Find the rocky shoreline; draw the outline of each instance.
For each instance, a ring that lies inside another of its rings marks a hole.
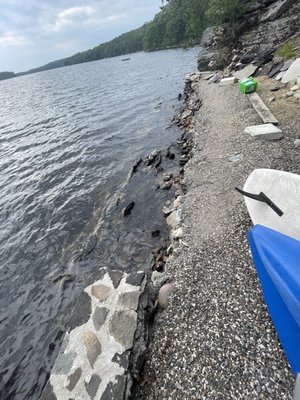
[[[294,380],[267,312],[249,250],[246,236],[251,224],[242,199],[234,191],[235,186],[241,187],[254,168],[270,168],[286,170],[299,174],[299,150],[296,144],[299,137],[299,117],[296,111],[299,103],[292,98],[285,98],[286,87],[280,88],[277,100],[270,103],[284,135],[282,140],[271,142],[260,141],[246,136],[243,131],[247,125],[255,125],[261,123],[246,95],[239,94],[238,85],[221,87],[208,81],[209,73],[198,73],[189,78],[186,88],[186,109],[182,114],[188,134],[194,137],[192,152],[193,156],[185,166],[183,185],[186,193],[181,200],[182,238],[175,244],[172,258],[167,262],[166,271],[175,288],[171,295],[170,306],[162,313],[156,314],[154,335],[140,383],[131,399],[233,399],[257,398],[276,399],[292,399]],[[265,100],[271,93],[276,81],[259,79],[259,91]],[[194,114],[189,112],[195,103],[203,105]]]

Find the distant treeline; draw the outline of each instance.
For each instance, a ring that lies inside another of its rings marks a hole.
[[[0,73],[0,80],[22,75],[80,63],[88,62],[141,51],[151,51],[179,46],[190,46],[198,42],[201,37],[204,30],[208,25],[222,23],[223,21],[232,22],[240,16],[243,10],[243,4],[249,0],[168,0],[162,1],[161,10],[152,21],[145,24],[139,28],[123,34],[108,42],[99,45],[93,48],[64,59],[54,61],[43,66],[22,73],[4,72]]]

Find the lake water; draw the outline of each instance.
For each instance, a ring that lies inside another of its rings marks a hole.
[[[135,160],[144,157],[154,150],[168,147],[179,135],[177,128],[166,129],[179,105],[177,96],[183,89],[185,75],[196,70],[197,48],[186,51],[178,50],[133,54],[128,62],[120,57],[53,70],[0,82],[0,174],[0,224],[1,228],[0,243],[0,399],[39,399],[58,350],[58,345],[72,313],[72,301],[90,280],[97,277],[96,263],[85,262],[81,266],[69,260],[75,249],[80,254],[91,231],[97,232],[96,227],[103,211],[116,194],[120,194]],[[116,228],[113,222],[105,227],[113,234]]]

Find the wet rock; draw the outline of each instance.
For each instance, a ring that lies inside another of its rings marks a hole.
[[[109,268],[108,273],[115,289],[118,287],[121,280],[123,276],[123,272],[119,270],[110,270]]]
[[[112,289],[107,286],[102,284],[97,284],[99,285],[93,285],[91,291],[92,295],[101,301],[105,301],[108,297]]]
[[[96,374],[93,374],[89,382],[85,382],[85,387],[88,394],[91,400],[94,400],[95,396],[96,396],[101,380],[100,376]]]
[[[178,100],[179,102],[182,98],[183,97],[181,93],[179,93],[178,96]]]
[[[188,109],[189,110],[186,110],[182,113],[181,118],[181,119],[185,119],[192,115],[192,111]]]
[[[143,271],[139,271],[135,273],[135,272],[132,273],[127,276],[126,283],[130,284],[134,286],[140,286],[144,278],[145,274]]]
[[[171,229],[175,229],[180,225],[181,219],[179,213],[177,210],[174,210],[166,219],[167,224]]]
[[[171,152],[168,150],[166,154],[166,157],[170,159],[171,160],[175,159],[175,154]]]
[[[128,206],[124,209],[123,214],[123,216],[126,217],[130,215],[135,205],[134,201],[133,203],[132,201],[131,203],[127,205]]]
[[[137,310],[139,302],[140,292],[141,291],[131,291],[133,292],[128,292],[120,294],[118,301],[118,305],[123,307],[131,309],[135,311]]]
[[[133,164],[131,175],[132,175],[137,172],[138,168],[142,163],[142,159],[138,159],[140,160],[135,161],[134,166]]]
[[[93,316],[93,321],[95,329],[98,331],[104,323],[109,312],[109,311],[107,308],[103,307],[96,307]]]
[[[159,305],[162,309],[166,309],[169,303],[169,299],[170,295],[174,288],[174,284],[172,283],[166,283],[160,288],[158,297],[158,301]]]
[[[86,350],[86,355],[89,362],[92,368],[93,368],[96,361],[102,350],[101,345],[97,337],[94,333],[90,332],[86,332],[84,335],[84,343]]]
[[[135,311],[131,310],[121,310],[115,312],[109,322],[109,331],[116,341],[122,345],[125,350],[131,349],[133,345],[134,334],[136,329],[137,319],[137,315]]]
[[[167,182],[160,188],[163,190],[169,190],[172,186],[172,182]]]
[[[173,175],[170,173],[171,174],[167,174],[163,176],[163,180],[166,182],[171,180]]]
[[[72,391],[78,382],[82,374],[82,370],[79,366],[73,373],[68,376],[68,385],[66,387],[67,390]]]
[[[155,230],[151,232],[151,236],[154,238],[155,238],[159,237],[160,233],[160,230]]]

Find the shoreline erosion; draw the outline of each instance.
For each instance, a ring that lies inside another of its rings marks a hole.
[[[142,399],[205,399],[244,398],[292,399],[295,381],[280,344],[265,305],[247,241],[247,233],[252,225],[242,197],[235,192],[234,186],[242,187],[249,174],[256,168],[270,168],[289,171],[299,174],[299,150],[294,143],[299,134],[299,119],[295,113],[298,105],[291,99],[284,100],[284,87],[270,107],[278,118],[284,136],[282,140],[270,142],[256,140],[247,136],[243,131],[246,126],[261,123],[247,96],[240,94],[237,85],[224,87],[210,83],[205,79],[210,73],[201,72],[195,74],[187,86],[188,97],[183,115],[187,115],[191,119],[187,129],[193,136],[192,158],[185,166],[183,185],[186,194],[182,197],[182,235],[167,264],[166,275],[173,281],[174,289],[171,294],[169,307],[155,315],[153,337],[140,381],[131,398],[135,400]],[[271,89],[277,85],[275,80],[266,80],[262,77],[259,81],[262,98],[268,98]],[[196,101],[202,105],[194,116],[188,115],[191,104]]]

